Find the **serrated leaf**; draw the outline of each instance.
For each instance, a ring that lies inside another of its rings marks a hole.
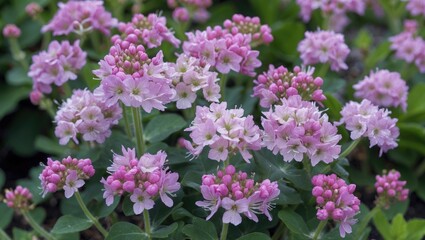
[[[59,234],[64,234],[68,233],[79,232],[87,229],[91,227],[93,224],[90,220],[77,217],[70,215],[66,215],[61,217],[60,217],[56,223],[51,231],[52,233]]]
[[[200,218],[193,218],[192,224],[187,225],[183,227],[182,232],[192,239],[193,240],[216,240],[218,239],[217,234],[217,232],[214,224],[213,223]]]
[[[145,129],[145,139],[150,142],[158,142],[163,140],[173,133],[178,131],[184,128],[187,124],[185,120],[179,115],[175,114],[160,114],[152,119],[147,125]]]
[[[107,237],[106,240],[145,240],[149,239],[147,234],[144,232],[137,226],[133,224],[126,222],[119,222],[114,224],[111,228]]]

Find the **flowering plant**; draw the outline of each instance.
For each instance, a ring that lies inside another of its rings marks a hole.
[[[425,49],[424,30],[425,6],[422,1],[316,0],[224,1],[186,0],[50,1],[18,2],[2,5],[2,33],[0,67],[3,71],[0,92],[0,157],[0,211],[0,239],[149,239],[240,239],[357,239],[422,239],[425,235],[425,163],[425,105],[424,94]]]

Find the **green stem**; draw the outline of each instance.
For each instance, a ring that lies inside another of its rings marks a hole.
[[[0,227],[0,239],[9,240],[13,240],[3,231]]]
[[[128,108],[122,103],[121,102],[121,106],[123,113],[122,113],[123,115],[125,127],[125,131],[128,137],[131,139],[133,138],[131,131],[131,128],[130,123],[128,117],[128,111],[127,113]]]
[[[91,214],[81,197],[80,193],[77,190],[74,195],[76,196],[76,199],[84,213],[93,223],[95,226],[103,236],[104,237],[106,238],[108,234],[107,230],[104,228],[102,226],[96,218]]]
[[[361,233],[362,235],[364,231],[367,226],[371,220],[380,210],[381,209],[377,206],[376,206],[365,216],[359,224],[359,227],[357,228],[356,235],[354,235],[358,237]]]
[[[141,117],[140,108],[134,108],[133,106],[132,110],[133,120],[133,126],[135,131],[136,139],[136,143],[137,151],[140,156],[145,152],[145,143],[143,135],[143,125],[141,119]]]
[[[25,53],[22,51],[16,38],[9,38],[9,43],[11,52],[14,59],[15,60],[20,63],[25,71],[29,70],[28,69],[28,64],[26,61],[25,57]]]
[[[148,210],[145,209],[143,212],[144,221],[144,225],[145,231],[148,235],[149,240],[151,239],[151,232],[150,219]]]
[[[32,217],[29,213],[30,212],[22,210],[21,212],[24,217],[28,223],[39,235],[48,240],[55,240],[57,239],[53,236],[37,223]]]
[[[307,158],[303,159],[303,166],[307,173],[310,178],[311,176],[311,172],[312,170],[311,167],[312,169],[311,165],[311,161],[308,160],[310,159],[305,159]]]
[[[276,240],[280,239],[280,238],[284,232],[285,230],[285,226],[282,221],[279,224],[277,229],[275,233],[273,234],[272,239],[272,240]]]
[[[317,240],[324,227],[326,226],[327,222],[327,220],[323,221],[320,221],[320,222],[314,234],[313,239],[313,240]]]
[[[226,88],[227,82],[227,75],[223,74],[220,74],[220,85],[221,97],[221,101],[225,101]]]
[[[220,240],[226,240],[227,238],[228,229],[229,225],[228,223],[223,223],[223,225],[221,233]]]
[[[340,154],[339,159],[341,159],[349,155],[352,151],[358,144],[361,140],[361,138],[359,138],[355,140]]]

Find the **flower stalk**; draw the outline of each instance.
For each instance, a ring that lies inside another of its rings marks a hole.
[[[89,210],[88,209],[81,197],[80,193],[77,191],[76,190],[75,195],[76,199],[82,210],[87,217],[92,221],[95,226],[103,236],[104,237],[106,238],[108,234],[107,230],[104,228],[102,226],[99,222],[97,218],[93,216]]]

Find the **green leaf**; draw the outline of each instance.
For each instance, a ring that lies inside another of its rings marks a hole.
[[[407,224],[402,214],[399,214],[393,219],[390,231],[390,235],[392,236],[392,239],[406,239],[408,233],[407,230]]]
[[[278,214],[279,217],[288,228],[291,232],[297,233],[303,235],[301,234],[309,233],[309,230],[303,218],[297,213],[292,210],[288,209],[282,209]]]
[[[61,217],[60,217],[56,223],[51,231],[52,233],[59,234],[64,234],[68,233],[79,232],[87,229],[91,227],[93,224],[90,220],[76,217],[71,215],[65,215]]]
[[[1,214],[0,221],[0,229],[5,229],[10,223],[12,219],[13,215],[13,209],[9,208],[5,203],[1,202],[0,203],[0,210]]]
[[[371,52],[365,60],[366,72],[368,72],[373,68],[381,61],[385,59],[391,52],[391,48],[390,50],[391,43],[388,41],[384,41],[386,42],[381,43],[378,47]]]
[[[107,237],[106,240],[145,240],[149,239],[147,234],[142,231],[139,227],[133,224],[126,222],[119,222],[114,224],[111,228]]]
[[[263,233],[257,232],[253,232],[255,233],[251,233],[243,236],[237,239],[238,240],[270,240],[271,238],[267,235]]]
[[[60,145],[58,140],[56,139],[54,140],[45,136],[40,136],[36,137],[35,144],[35,148],[39,151],[53,155],[57,156],[61,156],[65,155],[70,152],[69,151],[67,147]]]
[[[168,238],[168,236],[174,232],[178,227],[178,223],[174,222],[174,223],[168,226],[162,227],[157,229],[153,229],[151,236],[154,238]]]
[[[279,186],[280,194],[276,201],[276,204],[280,205],[289,204],[296,204],[303,203],[299,194],[296,190],[285,185],[279,183]]]
[[[423,94],[425,91],[425,84],[423,83],[419,83],[414,86],[409,92],[408,99],[408,106],[406,114],[405,114],[400,117],[400,121],[412,121],[421,122],[425,121],[425,105],[423,104],[425,101],[425,94]]]
[[[356,48],[367,50],[368,50],[372,43],[373,38],[372,37],[370,33],[365,29],[361,29],[358,34],[354,41],[354,46],[355,44]]]
[[[407,224],[407,229],[408,235],[406,238],[406,239],[413,240],[422,240],[425,235],[425,220],[423,219],[411,219]]]
[[[4,185],[6,178],[4,171],[1,169],[0,170],[0,189],[2,189]]]
[[[182,232],[192,239],[193,240],[216,240],[218,239],[217,234],[217,232],[214,224],[213,223],[200,218],[193,218],[192,224],[187,225],[183,227]]]
[[[19,101],[27,97],[30,91],[30,87],[26,86],[16,87],[4,85],[0,85],[0,119],[4,117],[7,114],[14,110]]]
[[[277,23],[273,22],[272,29],[272,33],[275,39],[271,44],[271,48],[278,50],[277,52],[282,53],[286,55],[293,56],[297,56],[297,47],[299,42],[303,39],[305,30],[305,25],[299,22],[287,21],[281,21]],[[269,5],[257,0],[252,0],[262,5]],[[286,33],[291,32],[291,35]]]
[[[28,77],[26,71],[21,68],[23,67],[14,67],[14,68],[6,73],[6,80],[9,85],[18,86],[27,84],[31,85],[32,81],[31,78]]]
[[[390,233],[391,227],[387,219],[382,211],[378,211],[373,218],[373,221],[375,226],[384,239],[391,239],[391,237]]]
[[[152,142],[158,142],[163,140],[173,133],[178,131],[184,128],[187,124],[185,120],[179,115],[175,114],[160,114],[152,119],[147,125],[145,131],[145,137],[147,141]]]
[[[13,238],[15,240],[32,240],[34,235],[29,232],[19,228],[14,227],[12,230]]]
[[[29,212],[29,213],[35,221],[39,224],[40,224],[44,221],[46,217],[46,213],[45,209],[41,207],[38,207],[33,210]]]

